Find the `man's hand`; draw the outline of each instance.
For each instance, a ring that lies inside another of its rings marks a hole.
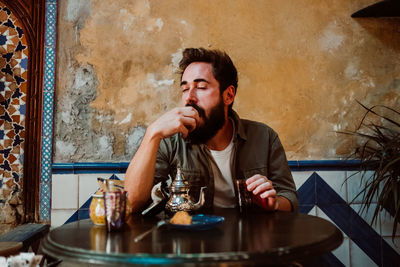
[[[276,191],[273,186],[272,181],[268,180],[266,177],[259,174],[256,174],[246,180],[247,190],[253,193],[254,197],[253,198],[256,204],[263,208],[265,210],[279,210],[279,203],[277,200],[277,195]]]
[[[256,174],[246,180],[247,190],[253,193],[253,201],[259,206],[265,210],[273,211],[275,210],[288,211],[292,211],[292,205],[290,201],[286,198],[282,196],[278,196],[276,191],[271,180],[264,176],[259,174]]]
[[[152,136],[157,136],[162,139],[174,135],[172,134],[181,133],[183,138],[186,138],[189,132],[193,131],[196,127],[199,121],[199,115],[196,109],[190,106],[182,107],[175,108],[169,111],[160,117],[154,122],[150,125],[148,130],[150,131]]]

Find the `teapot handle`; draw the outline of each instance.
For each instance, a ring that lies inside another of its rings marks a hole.
[[[160,190],[163,195],[165,198],[169,198],[170,194],[168,187],[168,185],[166,181],[162,181],[161,183]]]

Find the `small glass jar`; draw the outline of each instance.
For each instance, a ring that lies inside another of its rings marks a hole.
[[[103,194],[94,194],[93,196],[92,194],[92,199],[89,210],[89,214],[92,221],[95,225],[105,225],[105,216],[104,201]]]

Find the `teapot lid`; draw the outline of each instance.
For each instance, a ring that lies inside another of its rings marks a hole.
[[[180,168],[177,168],[177,173],[175,178],[173,182],[171,183],[170,188],[174,190],[185,189],[189,189],[190,187],[189,182],[186,180],[181,172]]]

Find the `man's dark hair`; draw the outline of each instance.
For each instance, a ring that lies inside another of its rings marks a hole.
[[[212,72],[215,78],[219,83],[221,96],[225,89],[231,85],[235,88],[235,95],[237,88],[238,84],[238,80],[237,71],[231,59],[226,53],[219,50],[210,50],[203,48],[186,48],[183,52],[183,56],[179,64],[180,71],[181,76],[185,70],[191,63],[196,62],[204,62],[212,64]],[[232,105],[228,108],[231,109]]]

